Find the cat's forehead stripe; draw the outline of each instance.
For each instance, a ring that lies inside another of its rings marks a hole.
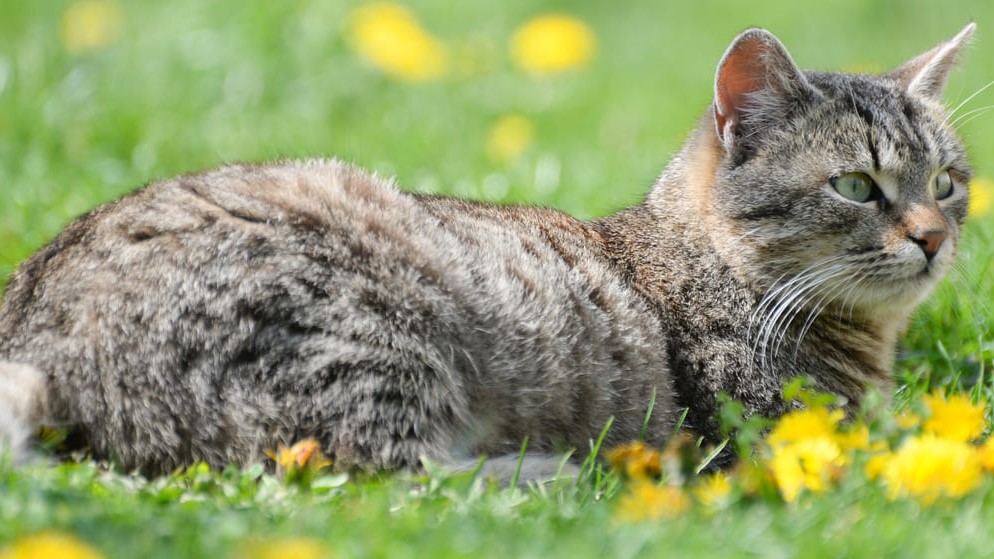
[[[949,163],[949,147],[942,132],[928,116],[928,111],[903,92],[895,89],[893,85],[877,77],[858,75],[831,75],[813,72],[808,76],[827,97],[835,100],[830,107],[831,112],[841,110],[852,113],[864,123],[866,131],[864,143],[874,171],[879,173],[907,171],[929,174],[936,168]]]

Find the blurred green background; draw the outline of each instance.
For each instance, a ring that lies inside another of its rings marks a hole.
[[[639,200],[710,101],[714,67],[732,37],[747,26],[764,26],[778,35],[804,69],[885,70],[951,36],[972,18],[979,27],[974,45],[946,92],[952,106],[994,78],[989,29],[994,29],[994,2],[956,2],[835,0],[812,3],[779,0],[671,2],[590,0],[582,2],[427,0],[405,3],[421,26],[450,49],[449,71],[437,78],[415,83],[391,77],[360,56],[347,38],[350,15],[360,3],[339,1],[207,1],[100,2],[2,2],[0,21],[0,278],[78,214],[157,178],[237,161],[261,161],[289,157],[336,156],[396,177],[403,188],[503,201],[524,201],[557,207],[581,217],[593,217]],[[553,75],[532,75],[515,65],[508,54],[511,35],[528,19],[546,12],[564,12],[589,25],[596,37],[593,59],[579,68]],[[508,114],[525,118],[533,136],[518,156],[498,160],[487,155],[486,142],[496,122]],[[994,114],[965,123],[962,129],[980,175],[994,175],[984,147],[994,145]],[[97,35],[91,46],[74,45],[67,24]],[[973,100],[964,111],[992,104],[994,87]],[[87,13],[71,12],[81,4],[98,5]]]

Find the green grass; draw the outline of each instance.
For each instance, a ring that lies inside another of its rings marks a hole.
[[[777,33],[803,68],[890,67],[954,34],[972,17],[980,25],[974,46],[946,91],[951,106],[994,78],[994,59],[990,58],[994,5],[984,1],[958,2],[832,0],[813,4],[783,0],[677,2],[592,0],[582,3],[515,0],[487,3],[426,0],[411,4],[426,27],[447,41],[474,45],[481,54],[474,70],[420,85],[388,79],[353,55],[342,36],[350,2],[180,1],[123,3],[122,32],[113,44],[95,52],[71,56],[59,45],[59,20],[68,2],[6,2],[0,10],[0,277],[4,277],[72,218],[151,180],[233,161],[262,161],[285,157],[336,156],[396,177],[403,188],[557,207],[581,217],[594,217],[639,200],[709,102],[714,67],[731,38],[746,26],[761,25]],[[994,548],[989,511],[994,495],[991,483],[961,501],[924,509],[909,501],[888,502],[876,486],[849,481],[828,496],[803,498],[799,506],[747,501],[711,517],[696,511],[675,520],[628,526],[614,520],[616,492],[587,480],[575,488],[510,492],[472,484],[467,477],[349,481],[326,477],[321,488],[302,489],[256,471],[190,472],[151,482],[82,463],[18,470],[0,465],[0,542],[51,526],[72,531],[113,557],[227,557],[252,540],[299,534],[323,540],[340,557],[421,557],[844,556],[849,557],[986,555]],[[915,317],[898,367],[898,403],[931,388],[971,389],[992,396],[994,216],[976,218],[965,230],[959,267]],[[586,70],[548,79],[526,76],[507,61],[507,40],[516,25],[545,10],[565,10],[589,22],[598,34],[597,57]],[[526,115],[536,126],[536,139],[521,158],[507,164],[492,164],[483,152],[486,135],[496,118],[511,113]],[[994,177],[994,117],[985,116],[962,126],[979,176]],[[994,88],[974,99],[964,111],[992,104]]]

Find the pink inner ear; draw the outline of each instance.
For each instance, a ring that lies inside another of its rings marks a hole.
[[[746,94],[756,91],[765,86],[765,67],[761,64],[764,48],[761,40],[745,40],[735,47],[726,57],[719,71],[716,90],[717,105],[715,115],[718,130],[723,136],[728,119],[734,124],[738,122],[740,109],[745,100]]]

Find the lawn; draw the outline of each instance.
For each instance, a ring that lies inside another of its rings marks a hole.
[[[828,0],[812,4],[784,0],[675,2],[588,0],[582,3],[512,0],[498,2],[423,0],[407,5],[418,27],[389,7],[358,12],[356,1],[68,2],[6,2],[0,9],[0,279],[79,214],[155,179],[232,162],[335,156],[392,176],[406,189],[495,201],[545,204],[587,219],[639,201],[709,102],[715,65],[732,37],[747,26],[762,25],[778,35],[802,67],[828,70],[883,71],[951,36],[972,18],[979,25],[975,41],[945,92],[952,107],[994,79],[994,61],[991,57],[994,4],[982,1],[959,2]],[[265,473],[261,467],[212,473],[198,466],[167,478],[147,480],[88,462],[16,469],[0,464],[0,549],[25,551],[36,536],[68,553],[87,542],[106,557],[423,557],[844,556],[982,556],[994,549],[994,482],[989,473],[963,498],[892,498],[887,487],[861,473],[869,454],[858,454],[825,492],[804,491],[792,501],[736,486],[722,507],[674,505],[649,520],[634,521],[625,514],[638,483],[597,467],[575,485],[503,491],[466,475],[353,479],[321,474],[295,482]],[[962,241],[958,267],[915,316],[897,366],[897,406],[919,409],[921,394],[938,390],[993,401],[994,211],[980,198]],[[593,35],[559,26],[570,41],[560,73],[530,69],[511,44],[522,23],[549,12],[566,13]],[[994,119],[994,86],[963,105],[960,127],[977,171],[977,193],[994,191]],[[357,14],[396,25],[414,37],[408,58],[386,63],[361,40]],[[870,426],[875,441],[908,436],[884,420]]]

